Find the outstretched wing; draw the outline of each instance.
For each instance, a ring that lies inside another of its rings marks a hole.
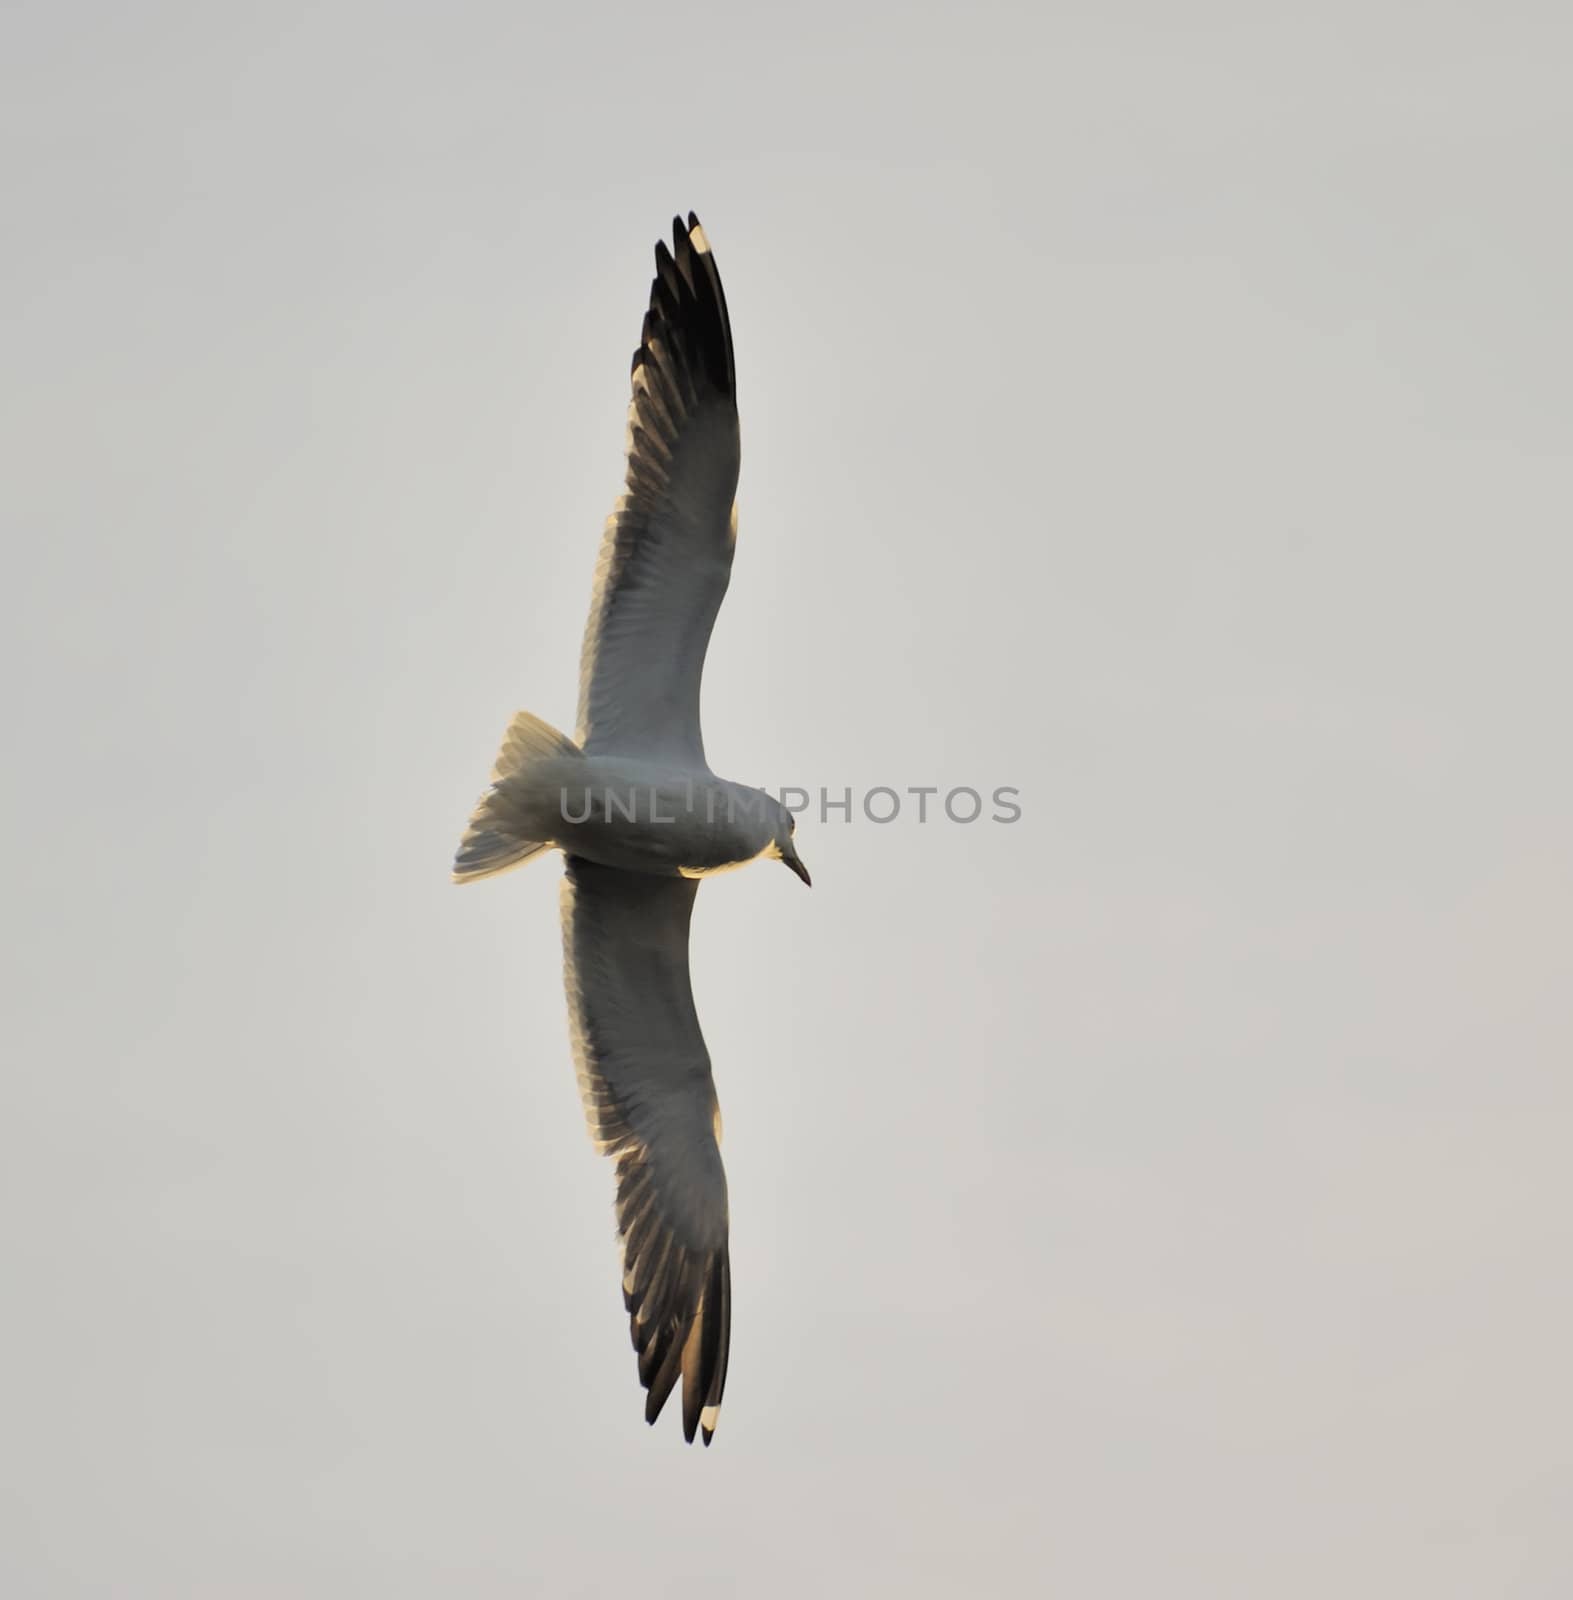
[[[691,1442],[698,1426],[707,1446],[716,1426],[727,1367],[730,1314],[727,1193],[719,1146],[719,1113],[706,1049],[692,1001],[687,940],[697,881],[628,872],[569,857],[563,890],[565,976],[575,1056],[591,1136],[616,1161],[618,1226],[623,1256],[623,1286],[641,1382],[647,1390],[646,1420],[653,1423],[681,1375],[684,1437]]]
[[[607,524],[582,651],[578,741],[588,753],[613,752],[704,766],[700,718],[700,683],[709,636],[728,584],[736,532],[734,512],[740,453],[730,326],[720,277],[698,219],[690,212],[687,227],[674,218],[672,251],[659,242],[648,313],[633,364],[625,491]]]

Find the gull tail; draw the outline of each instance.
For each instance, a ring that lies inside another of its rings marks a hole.
[[[464,883],[499,874],[522,864],[551,847],[552,838],[538,836],[548,832],[546,810],[538,803],[531,804],[531,790],[539,786],[520,781],[545,762],[581,757],[578,745],[554,728],[528,712],[518,712],[510,724],[493,767],[490,786],[473,811],[455,859],[452,876],[455,882]]]

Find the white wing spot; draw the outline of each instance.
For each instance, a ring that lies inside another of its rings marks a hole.
[[[713,1432],[717,1425],[719,1413],[719,1406],[707,1406],[702,1409],[700,1416],[700,1425],[707,1432]]]
[[[701,226],[696,223],[690,228],[689,233],[690,242],[697,253],[702,254],[709,254],[710,247],[706,236]]]

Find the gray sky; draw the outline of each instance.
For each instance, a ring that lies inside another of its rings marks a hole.
[[[7,6],[4,25],[4,394],[5,1006],[1,1588],[50,1596],[605,1596],[1559,1597],[1573,1589],[1570,989],[1570,226],[1567,8],[1159,6],[1120,7],[411,6]],[[726,1119],[736,1305],[727,1408],[709,1453],[645,1426],[617,1283],[611,1176],[583,1136],[561,998],[555,862],[461,893],[446,868],[509,713],[520,706],[569,727],[595,546],[618,485],[626,382],[658,233],[690,206],[705,220],[733,309],[744,439],[740,550],[705,684],[706,744],[719,771],[772,786],[1018,786],[1018,824],[801,823],[814,889],[762,868],[705,887],[695,918],[694,977]]]

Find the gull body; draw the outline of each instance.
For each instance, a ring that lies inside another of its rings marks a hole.
[[[625,490],[606,526],[581,656],[578,725],[572,740],[526,711],[514,716],[453,864],[459,883],[497,875],[555,849],[565,857],[561,921],[570,1031],[589,1132],[600,1150],[614,1159],[623,1295],[650,1423],[681,1382],[683,1435],[709,1443],[717,1424],[729,1357],[732,1302],[727,1189],[719,1151],[721,1119],[689,979],[688,933],[699,880],[760,859],[779,859],[807,884],[790,813],[766,792],[715,776],[706,759],[699,717],[700,682],[713,623],[728,585],[738,526],[735,498],[740,456],[732,339],[720,278],[703,231],[693,213],[674,221],[672,247],[658,243],[649,307],[632,365]]]
[[[570,755],[551,756],[498,783],[487,803],[490,823],[515,839],[540,841],[574,856],[618,869],[669,876],[704,877],[761,859],[782,859],[802,876],[806,875],[792,843],[793,815],[766,791],[695,770],[635,757]]]

